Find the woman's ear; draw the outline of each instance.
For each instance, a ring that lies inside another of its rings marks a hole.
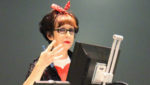
[[[54,39],[53,35],[50,35],[49,31],[47,34],[47,38],[52,41],[53,39],[54,41]]]

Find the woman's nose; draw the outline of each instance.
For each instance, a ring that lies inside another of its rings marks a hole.
[[[68,30],[66,34],[67,36],[71,36],[70,32]]]

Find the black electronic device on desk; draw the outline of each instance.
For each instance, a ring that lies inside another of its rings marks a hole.
[[[72,85],[89,85],[91,84],[94,71],[95,67],[98,61],[101,65],[103,65],[107,64],[111,48],[98,46],[94,45],[87,44],[78,42],[75,43],[74,51],[72,57],[72,59],[68,75],[67,79],[70,83]]]
[[[77,42],[75,45],[75,46],[74,50],[70,67],[67,79],[70,83],[72,85],[126,85],[128,84],[120,83],[122,82],[118,83],[112,81],[113,79],[114,73],[116,66],[116,64],[119,52],[120,52],[119,50],[122,39],[123,41],[123,36],[114,34],[113,37],[114,40],[111,48],[106,47],[102,46],[99,46],[82,43]]]

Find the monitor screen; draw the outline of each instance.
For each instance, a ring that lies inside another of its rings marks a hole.
[[[90,85],[91,83],[92,78],[95,67],[95,66],[97,62],[107,64],[109,56],[111,49],[112,48],[106,47],[105,47],[93,45],[77,42],[76,41],[72,57],[71,64],[69,70],[68,76],[67,79],[70,83],[72,85]]]

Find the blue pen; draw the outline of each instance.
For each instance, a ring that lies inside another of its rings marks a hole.
[[[47,48],[45,47],[47,46],[43,45],[42,46],[43,51]]]

